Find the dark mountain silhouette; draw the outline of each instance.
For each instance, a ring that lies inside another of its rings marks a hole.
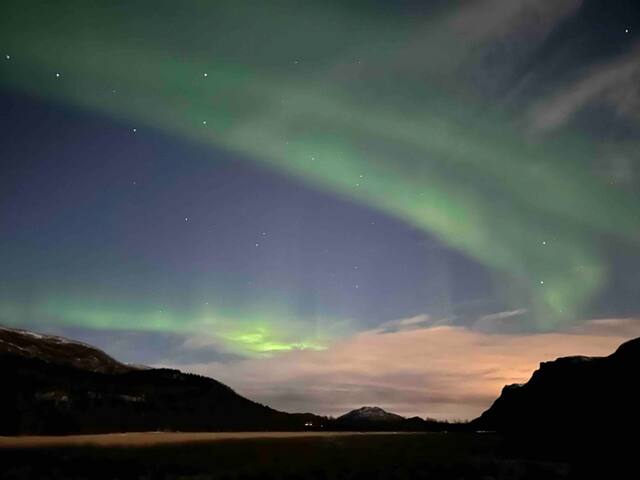
[[[363,406],[363,407],[353,410],[335,419],[333,423],[333,428],[340,430],[404,430],[405,418],[399,415],[388,412],[378,407]]]
[[[141,368],[123,364],[117,361],[99,349],[83,343],[52,335],[44,335],[26,330],[5,328],[0,326],[0,354],[14,354],[26,358],[38,359],[51,364],[74,367],[84,370],[105,373],[122,373]]]
[[[118,362],[103,352],[93,347],[58,337],[46,336],[23,330],[0,328],[0,372],[4,386],[0,401],[0,435],[89,433],[166,430],[195,431],[239,430],[296,430],[321,427],[328,421],[324,418],[310,414],[290,414],[278,411],[244,398],[225,385],[212,379],[175,370],[133,367]]]
[[[405,417],[392,413],[386,411],[381,408],[377,407],[364,406],[362,407],[351,411],[337,418],[336,421],[353,422],[395,422],[404,421]]]
[[[339,430],[368,431],[463,431],[466,427],[467,423],[454,423],[432,419],[423,419],[417,416],[408,418],[386,411],[379,407],[371,406],[365,406],[351,411],[333,420],[329,425],[332,429]]]
[[[613,354],[606,357],[590,357],[578,356],[559,358],[554,361],[543,362],[526,384],[505,386],[499,397],[488,410],[469,424],[472,428],[483,430],[494,430],[507,433],[528,435],[541,434],[559,438],[599,437],[608,432],[633,431],[640,425],[640,392],[638,385],[640,370],[640,337],[622,344]]]

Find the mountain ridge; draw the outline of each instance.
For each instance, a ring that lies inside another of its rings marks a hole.
[[[19,328],[11,328],[0,325],[0,353],[12,353],[32,358],[37,358],[46,362],[62,365],[69,365],[83,370],[98,371],[104,373],[122,373],[149,367],[129,365],[120,362],[98,348],[80,341],[72,340],[62,336],[43,334]]]
[[[243,397],[227,386],[213,379],[172,369],[142,368],[122,364],[97,348],[60,337],[40,334],[24,330],[0,327],[0,375],[10,387],[0,397],[0,435],[94,433],[165,430],[178,431],[279,430],[298,430],[326,423],[325,417],[309,414],[293,414],[281,412]]]
[[[637,386],[637,379],[640,374],[640,337],[622,343],[611,355],[600,357],[576,356],[560,357],[551,361],[543,361],[528,381],[522,384],[505,385],[500,395],[488,409],[469,423],[473,429],[492,430],[509,433],[540,432],[552,430],[560,435],[577,435],[588,432],[608,432],[639,427],[640,423],[637,407],[640,402],[640,390]]]

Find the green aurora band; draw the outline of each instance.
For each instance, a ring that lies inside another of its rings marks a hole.
[[[406,19],[390,22],[381,14],[365,13],[329,2],[322,8],[275,2],[188,2],[175,11],[173,2],[66,2],[4,2],[0,8],[0,45],[12,59],[2,62],[0,84],[3,88],[107,115],[138,129],[146,127],[220,148],[328,191],[381,210],[439,239],[494,270],[515,305],[529,304],[536,328],[544,329],[575,320],[607,280],[607,267],[596,239],[606,234],[635,245],[640,225],[637,205],[632,197],[591,174],[587,166],[597,161],[597,151],[587,139],[570,132],[532,139],[516,113],[490,103],[465,86],[463,68],[477,50],[437,27],[438,14],[429,26]],[[270,331],[278,320],[257,315],[239,330],[225,332],[227,340],[256,352],[321,346],[322,341],[288,339],[282,332]],[[130,324],[107,311],[91,316],[89,306],[71,315],[72,307],[54,307],[55,315],[98,327],[125,328]],[[184,330],[184,319],[169,314],[160,322],[155,314],[147,320],[138,315],[140,329]],[[419,66],[401,54],[422,34]],[[193,331],[207,330],[206,316],[192,316]],[[450,53],[446,57],[438,46],[444,41]]]

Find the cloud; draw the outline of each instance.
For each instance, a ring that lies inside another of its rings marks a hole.
[[[495,334],[463,327],[443,325],[393,331],[381,328],[365,331],[332,344],[326,351],[292,351],[272,358],[250,359],[228,363],[213,362],[188,365],[188,370],[213,377],[229,385],[245,396],[280,409],[290,411],[310,411],[323,414],[337,415],[365,404],[374,404],[401,414],[448,418],[473,418],[487,408],[500,392],[504,384],[525,382],[541,362],[563,356],[579,354],[600,356],[610,354],[622,342],[634,336],[640,336],[640,321],[632,319],[592,320],[563,332],[528,334]],[[416,326],[427,316],[397,321],[397,325]]]
[[[389,321],[380,325],[376,330],[382,333],[386,333],[402,331],[413,330],[422,328],[447,325],[452,322],[448,319],[436,319],[429,315],[422,314],[417,316],[396,320]]]
[[[518,321],[525,315],[528,313],[528,309],[520,309],[510,310],[481,316],[473,325],[473,329],[478,331],[502,333],[516,331],[523,328],[522,322]]]
[[[556,0],[552,1],[534,0],[510,0],[506,2],[502,0],[484,0],[480,1],[467,2],[467,6],[457,11],[451,20],[450,25],[454,30],[474,40],[481,41],[513,34],[532,40],[536,39],[541,40],[555,27],[558,22],[577,11],[582,4],[582,0]]]
[[[530,122],[533,129],[542,132],[556,129],[562,126],[582,109],[591,104],[601,102],[611,107],[618,113],[622,115],[637,115],[640,110],[640,45],[630,53],[624,56],[592,68],[572,84],[567,86],[558,94],[534,106],[530,113]]]

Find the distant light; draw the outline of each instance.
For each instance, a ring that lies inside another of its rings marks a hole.
[[[56,73],[55,75],[58,79],[60,77],[60,73]]]
[[[185,217],[184,220],[186,222],[190,221],[189,220],[188,217]]]
[[[206,77],[208,76],[208,73],[203,73],[203,76]]]
[[[207,123],[206,119],[205,121],[202,122],[203,125],[206,125]]]
[[[10,60],[11,59],[10,55],[6,54],[8,55],[5,55],[6,60]]]
[[[544,281],[542,279],[540,282],[540,285],[544,285]]]
[[[625,29],[625,33],[629,33],[629,29],[627,29],[629,28]]]
[[[542,241],[542,245],[546,245],[548,243],[546,241]]]

